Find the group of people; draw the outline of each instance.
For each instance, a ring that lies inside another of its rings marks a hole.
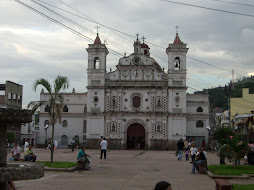
[[[196,148],[196,144],[194,140],[192,143],[191,143],[187,141],[187,140],[183,142],[183,141],[184,140],[180,139],[177,144],[177,150],[176,155],[178,156],[178,160],[182,160],[182,157],[185,149],[185,157],[186,161],[188,161],[190,156],[191,160],[191,163],[193,163],[192,172],[192,173],[196,173],[195,172],[196,167],[198,171],[198,164],[205,163],[207,166],[207,157],[205,149],[204,151],[206,144],[204,140],[203,139],[201,147],[198,149]]]
[[[35,162],[37,157],[36,156],[33,151],[32,148],[32,144],[29,143],[29,139],[28,138],[24,145],[24,160],[26,161],[30,161]],[[18,143],[14,143],[14,147],[11,149],[12,157],[8,160],[13,161],[19,161],[21,158],[21,150],[19,146],[18,147]]]

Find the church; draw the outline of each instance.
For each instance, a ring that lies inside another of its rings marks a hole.
[[[109,149],[144,149],[161,150],[176,149],[176,142],[180,139],[194,140],[200,145],[202,140],[208,141],[208,135],[207,126],[209,126],[209,104],[208,95],[202,94],[188,94],[186,83],[187,68],[186,55],[188,51],[187,44],[183,43],[177,32],[175,38],[165,50],[168,57],[168,69],[166,70],[159,65],[154,58],[150,57],[150,49],[148,45],[137,38],[133,43],[134,51],[129,55],[125,55],[119,60],[115,70],[111,70],[107,73],[107,56],[109,52],[105,44],[102,43],[98,34],[95,39],[93,44],[89,44],[87,50],[88,55],[87,70],[87,92],[81,93],[75,93],[75,89],[70,93],[63,93],[65,103],[62,114],[62,123],[55,124],[55,138],[58,142],[60,147],[67,147],[73,138],[77,143],[85,145],[88,148],[99,148],[99,143],[102,138],[107,138]],[[42,105],[40,113],[40,125],[39,140],[40,144],[44,144],[45,140],[51,137],[51,127],[45,130],[46,125],[50,126],[49,117],[46,108],[47,105]],[[50,96],[42,91],[40,95],[40,101],[45,100]]]

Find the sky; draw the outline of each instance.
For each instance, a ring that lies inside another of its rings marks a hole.
[[[68,77],[71,86],[64,92],[71,92],[74,87],[77,92],[85,92],[87,84],[87,56],[86,47],[95,39],[98,25],[98,30],[101,41],[106,43],[107,47],[117,52],[117,54],[111,51],[107,57],[107,70],[115,70],[121,55],[133,53],[133,41],[137,33],[141,36],[145,36],[145,41],[150,47],[151,56],[163,67],[168,68],[166,49],[169,43],[173,43],[176,33],[176,26],[179,26],[178,32],[181,40],[186,43],[189,50],[187,56],[187,65],[188,73],[187,78],[188,92],[192,93],[196,90],[226,85],[232,78],[232,69],[235,73],[235,80],[247,76],[254,75],[254,52],[254,17],[238,15],[181,5],[158,0],[66,0],[19,0],[38,11],[80,33],[83,37],[77,35],[23,6],[14,0],[0,0],[0,85],[8,80],[23,85],[23,107],[31,101],[39,100],[41,86],[34,92],[33,87],[34,81],[42,77],[52,82],[59,75]],[[239,13],[252,15],[254,11],[254,0],[242,0],[241,3],[250,6],[237,5],[214,0],[177,0],[177,2],[190,4]],[[58,13],[57,14],[35,3],[39,3]],[[224,0],[227,1],[240,3],[236,0]],[[107,27],[115,29],[110,31]],[[87,36],[90,40],[85,39]]]

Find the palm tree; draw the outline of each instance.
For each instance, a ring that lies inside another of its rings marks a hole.
[[[50,84],[47,79],[41,78],[35,81],[33,87],[35,92],[38,85],[42,85],[47,91],[48,92],[50,97],[47,101],[33,101],[28,104],[28,108],[32,108],[33,114],[42,104],[46,105],[45,104],[49,106],[49,111],[48,111],[50,118],[50,122],[52,126],[51,152],[51,162],[53,162],[53,154],[54,150],[53,146],[54,134],[54,126],[56,123],[58,118],[60,124],[61,122],[61,112],[64,105],[64,99],[61,93],[61,90],[67,89],[69,86],[69,82],[67,77],[59,76],[55,79],[55,80],[52,87]]]

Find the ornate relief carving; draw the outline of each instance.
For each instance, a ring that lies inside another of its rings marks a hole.
[[[107,96],[106,99],[106,111],[110,111],[110,96]]]
[[[167,132],[167,123],[163,123],[163,129],[162,130],[163,134],[163,138],[166,139],[167,139],[167,135],[168,137]]]
[[[166,111],[167,111],[167,104],[168,106],[167,101],[167,96],[164,96],[163,99],[163,110]]]
[[[108,138],[110,134],[110,123],[108,121],[106,124],[106,137]]]
[[[151,138],[155,138],[155,123],[152,123],[151,128]]]

